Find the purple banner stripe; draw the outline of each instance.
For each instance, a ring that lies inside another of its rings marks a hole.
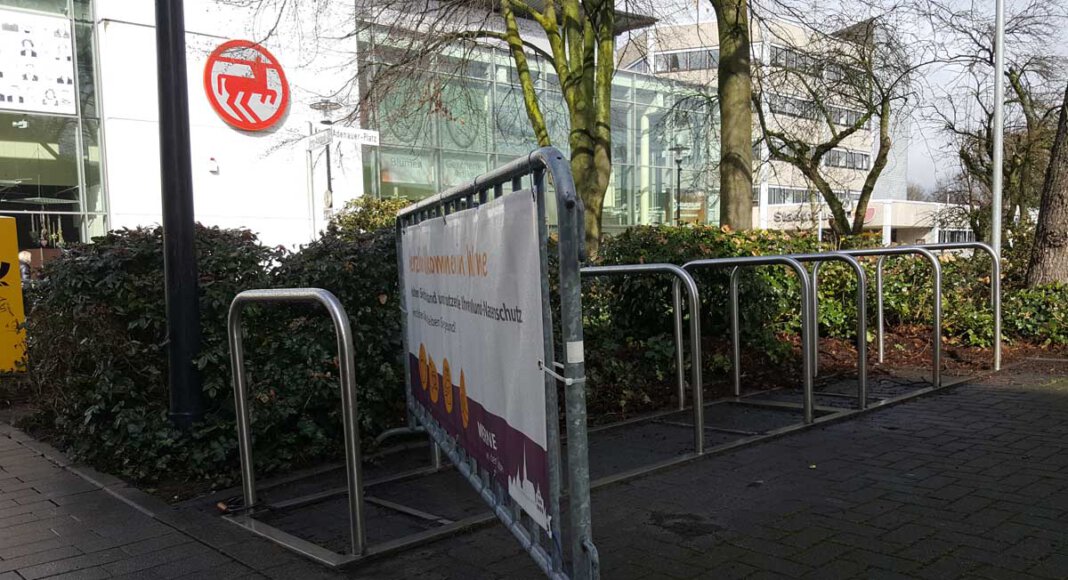
[[[487,470],[506,489],[524,488],[532,500],[540,504],[542,514],[547,512],[548,484],[548,459],[546,450],[520,431],[511,426],[504,418],[488,411],[478,402],[462,391],[460,384],[460,369],[451,369],[451,412],[445,390],[447,386],[441,373],[437,375],[438,391],[435,398],[431,378],[425,391],[422,387],[419,371],[420,365],[417,354],[409,353],[411,374],[410,388],[415,399],[424,406],[446,431],[460,444],[479,466]],[[465,404],[467,421],[463,420]]]

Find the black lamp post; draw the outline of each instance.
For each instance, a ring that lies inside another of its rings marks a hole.
[[[678,144],[668,149],[675,154],[674,158],[677,170],[676,175],[675,208],[675,225],[678,226],[681,222],[681,177],[683,153],[690,149],[686,146]]]
[[[184,10],[183,0],[155,0],[155,25],[157,54],[160,151],[165,292],[167,318],[168,356],[169,418],[179,428],[188,428],[203,417],[202,390],[200,376],[194,361],[200,351],[200,323],[197,268],[194,241],[195,234],[188,102]]]

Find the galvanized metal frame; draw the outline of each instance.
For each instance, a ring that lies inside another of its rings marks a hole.
[[[1001,369],[1002,357],[1002,322],[1001,299],[1001,265],[999,255],[992,246],[981,242],[959,242],[955,243],[926,244],[922,247],[938,251],[963,250],[979,250],[988,254],[992,260],[990,285],[991,293],[991,306],[994,318],[994,356],[993,369],[996,371]],[[883,329],[881,324],[879,328],[880,344],[880,363],[882,360],[882,335]]]
[[[813,377],[818,374],[819,357],[818,326],[818,269],[821,264],[828,261],[843,261],[855,272],[858,282],[856,296],[857,307],[856,344],[858,355],[858,408],[863,409],[867,406],[868,382],[867,359],[867,285],[865,270],[854,257],[842,252],[825,252],[827,253],[793,254],[789,256],[801,263],[814,262],[810,294],[812,303],[809,312],[812,318],[808,326],[811,336],[811,366]],[[739,289],[738,268],[731,271],[730,288],[730,311],[732,335],[734,384],[734,396],[740,396],[741,392],[740,370],[741,348],[738,300]]]
[[[813,375],[811,370],[813,342],[814,335],[809,328],[814,317],[811,311],[811,293],[812,285],[806,268],[797,260],[789,256],[754,256],[750,257],[732,257],[694,260],[683,265],[683,269],[689,271],[701,268],[750,267],[773,265],[783,265],[793,269],[800,282],[802,305],[801,309],[803,376],[803,408],[804,422],[808,424],[814,422],[814,406]]]
[[[490,480],[488,472],[479,468],[408,391],[411,373],[406,328],[403,334],[405,361],[405,389],[410,418],[424,427],[436,446],[441,448],[545,573],[552,578],[596,578],[599,568],[592,533],[581,296],[580,261],[584,251],[584,208],[575,188],[568,160],[555,148],[545,147],[472,180],[399,211],[396,221],[400,288],[404,287],[402,255],[404,229],[426,220],[440,218],[516,192],[532,192],[537,203],[539,247],[541,257],[545,379],[549,484],[548,512],[551,518],[551,534],[547,537],[537,525],[525,518],[501,487]],[[559,240],[559,296],[564,362],[557,362],[548,276],[548,226],[546,219],[547,178],[551,181],[555,194]],[[560,372],[565,393],[569,511],[570,570],[565,566],[562,539],[560,509],[562,464],[558,414],[556,370]],[[401,309],[406,309],[406,296],[401,291]],[[523,179],[529,180],[529,189],[524,189]]]
[[[685,380],[681,288],[685,284],[690,316],[690,335],[692,364],[691,369],[691,384],[694,419],[694,451],[698,454],[704,453],[704,438],[702,361],[700,319],[700,303],[699,292],[695,281],[690,274],[678,266],[671,264],[639,264],[586,267],[581,269],[582,276],[601,277],[619,275],[668,274],[672,276],[673,314],[676,353],[677,383],[679,403],[679,410],[685,410]]]
[[[942,270],[938,259],[926,246],[896,246],[890,247],[863,249],[842,250],[838,252],[855,257],[879,257],[876,278],[877,319],[880,361],[883,362],[883,281],[881,264],[887,257],[914,254],[924,257],[932,267],[934,289],[933,293],[932,366],[932,382],[936,387],[942,384],[941,372],[942,366]],[[813,273],[814,283],[818,283],[818,262]],[[814,338],[818,341],[818,327]]]

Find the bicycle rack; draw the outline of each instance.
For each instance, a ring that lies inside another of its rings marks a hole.
[[[811,283],[807,270],[799,261],[789,256],[753,256],[751,257],[733,257],[695,260],[682,265],[682,269],[688,270],[700,268],[746,267],[773,265],[784,265],[792,269],[798,277],[801,283],[802,307],[801,311],[803,374],[803,409],[805,424],[814,422],[814,407],[813,374],[811,370],[813,342],[814,334],[810,330],[811,321],[816,319],[811,314]]]
[[[980,250],[986,252],[991,258],[992,263],[991,272],[991,303],[994,319],[994,360],[993,367],[995,371],[1000,370],[1001,366],[1002,326],[1001,299],[1001,272],[1000,259],[997,253],[990,245],[980,242],[960,242],[954,243],[924,244],[924,248],[938,251],[953,250]],[[882,343],[883,329],[881,323],[879,329],[880,361],[882,361]]]
[[[692,374],[691,385],[694,420],[695,454],[702,454],[704,450],[704,434],[702,378],[701,359],[700,300],[696,283],[690,274],[678,266],[670,264],[642,264],[638,265],[624,265],[585,267],[580,270],[581,274],[587,276],[603,276],[637,274],[669,274],[673,276],[673,312],[676,349],[677,383],[679,402],[679,410],[685,410],[685,382],[681,287],[685,283],[690,315],[690,333],[692,364]]]
[[[912,254],[919,254],[931,264],[934,277],[933,334],[932,356],[933,360],[932,383],[937,387],[942,385],[941,371],[942,349],[942,274],[940,262],[934,254],[924,247],[918,246],[898,246],[892,247],[846,250],[837,252],[855,257],[880,257],[880,262],[887,257]],[[881,363],[883,350],[882,331],[884,326],[883,317],[883,286],[882,269],[878,267],[876,276],[877,322],[879,333],[879,350]],[[818,270],[821,263],[817,262],[813,271],[813,285],[818,284]],[[813,312],[818,316],[818,304],[813,304]],[[818,326],[814,331],[814,340],[818,342]]]
[[[439,527],[383,542],[369,545],[366,534],[364,511],[364,486],[386,483],[437,471],[434,467],[414,470],[366,483],[362,474],[362,460],[358,430],[356,384],[353,370],[355,352],[347,313],[337,298],[328,291],[316,288],[294,288],[290,289],[260,289],[243,291],[234,298],[229,311],[228,331],[234,387],[244,506],[226,519],[258,535],[320,563],[335,568],[346,566],[371,557],[394,552],[443,537],[485,522],[493,517],[488,514],[482,514],[447,523]],[[302,497],[269,504],[259,504],[254,471],[241,324],[243,306],[253,303],[316,303],[325,307],[334,325],[337,339],[345,455],[346,488],[332,489]],[[286,509],[322,501],[344,493],[348,494],[350,545],[347,553],[334,552],[255,519],[254,514],[264,511]],[[369,498],[365,501],[402,513],[412,513],[403,506]]]
[[[353,374],[354,354],[352,335],[346,311],[337,298],[330,291],[314,288],[264,289],[243,291],[234,298],[228,314],[228,332],[235,397],[244,504],[242,513],[231,517],[231,521],[251,531],[320,562],[335,567],[354,561],[366,553],[367,547],[363,513],[363,489],[360,444],[356,421],[357,415],[356,386]],[[243,343],[241,333],[242,308],[248,303],[318,303],[327,309],[335,328],[339,354],[339,366],[349,515],[350,550],[346,555],[338,554],[253,519],[252,512],[257,508],[257,501],[245,373]]]
[[[809,310],[811,318],[808,327],[811,334],[812,352],[811,368],[813,376],[817,376],[819,363],[818,344],[818,279],[814,273],[820,264],[827,261],[843,261],[852,268],[858,279],[857,298],[856,346],[858,354],[858,408],[863,409],[867,406],[868,383],[867,360],[866,275],[858,261],[847,254],[839,252],[796,254],[788,256],[799,262],[815,262],[810,291],[812,305]],[[730,314],[733,352],[734,396],[741,396],[741,375],[740,371],[741,349],[739,314],[739,271],[736,266],[731,272],[730,285]]]

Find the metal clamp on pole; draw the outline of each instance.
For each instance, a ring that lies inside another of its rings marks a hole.
[[[681,287],[685,286],[687,294],[690,317],[690,334],[692,365],[691,391],[693,400],[695,452],[700,455],[704,450],[704,438],[702,361],[700,320],[701,316],[699,292],[695,281],[691,275],[682,268],[672,264],[639,264],[607,266],[587,267],[580,269],[583,276],[603,276],[641,274],[668,274],[674,276],[672,285],[674,329],[676,348],[677,386],[680,411],[685,409],[685,379],[682,316]]]
[[[353,367],[355,358],[352,335],[347,314],[337,297],[326,290],[315,288],[249,290],[239,293],[230,306],[228,318],[228,334],[231,356],[244,503],[247,511],[257,505],[248,404],[248,387],[245,374],[242,334],[242,308],[249,303],[319,303],[326,309],[334,325],[338,345],[344,443],[348,492],[349,522],[351,543],[348,555],[342,556],[254,520],[250,512],[236,517],[232,520],[256,533],[331,566],[341,565],[364,555],[367,546],[364,522],[360,440],[358,432],[356,386]]]
[[[811,282],[807,271],[801,263],[789,256],[757,256],[704,259],[688,262],[681,267],[688,271],[700,268],[751,267],[773,265],[783,265],[792,269],[801,283],[801,310],[803,373],[803,405],[804,421],[811,424],[814,420],[814,402],[812,364],[813,335],[810,330],[810,325],[813,318],[811,314]],[[732,327],[737,327],[737,305],[735,304],[732,311]],[[737,291],[732,298],[737,300]],[[741,386],[735,386],[739,391]]]

